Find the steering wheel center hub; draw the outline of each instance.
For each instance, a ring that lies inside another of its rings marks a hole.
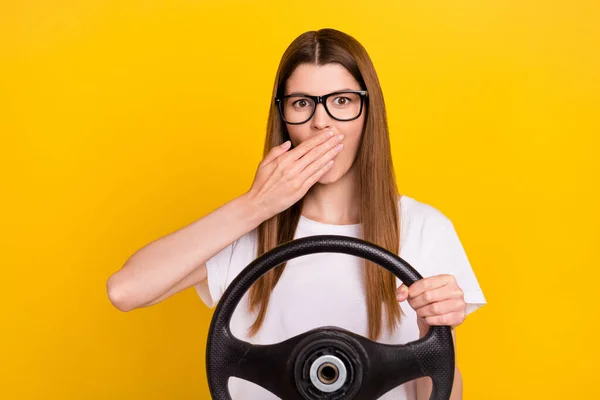
[[[321,332],[309,336],[299,343],[293,354],[295,379],[297,388],[302,397],[307,400],[315,400],[326,399],[330,400],[343,399],[351,399],[361,387],[363,371],[368,365],[367,359],[364,355],[364,350],[358,342],[340,332],[331,332],[325,333]]]

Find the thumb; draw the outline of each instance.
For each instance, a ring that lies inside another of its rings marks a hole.
[[[406,285],[402,283],[397,289],[396,292],[396,297],[397,301],[401,302],[406,300],[408,297],[408,289]]]

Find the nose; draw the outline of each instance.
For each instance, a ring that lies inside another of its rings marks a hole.
[[[312,127],[316,130],[323,130],[331,128],[332,123],[333,119],[329,115],[325,109],[324,103],[319,103],[316,108],[312,119],[311,120]]]

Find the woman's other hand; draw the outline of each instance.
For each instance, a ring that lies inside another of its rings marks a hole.
[[[420,335],[421,338],[428,333],[429,326],[440,325],[455,327],[463,323],[466,317],[466,303],[464,299],[464,294],[453,275],[443,274],[422,279],[416,282],[409,287],[403,284],[397,288],[396,297],[399,302],[408,300],[409,304],[416,312]]]

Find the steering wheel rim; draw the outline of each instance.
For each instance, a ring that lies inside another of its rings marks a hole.
[[[228,379],[233,376],[252,381],[285,400],[340,399],[372,400],[379,397],[400,384],[420,377],[429,376],[432,381],[432,392],[429,400],[449,400],[454,377],[455,360],[454,347],[450,326],[432,326],[423,338],[401,345],[384,345],[337,327],[323,327],[311,330],[273,345],[254,345],[234,337],[230,329],[231,316],[245,293],[261,276],[282,263],[301,256],[318,253],[341,253],[364,258],[390,271],[408,286],[423,278],[408,262],[386,249],[358,238],[338,235],[318,235],[300,238],[280,245],[257,258],[241,271],[227,288],[217,305],[210,326],[207,339],[206,366],[209,389],[213,400],[232,400],[228,388]],[[300,382],[303,365],[309,361],[300,358],[313,343],[321,343],[347,355],[343,362],[352,374],[352,382],[347,384],[343,392],[328,393],[314,390],[310,383]],[[278,373],[270,375],[265,374],[269,366]]]

